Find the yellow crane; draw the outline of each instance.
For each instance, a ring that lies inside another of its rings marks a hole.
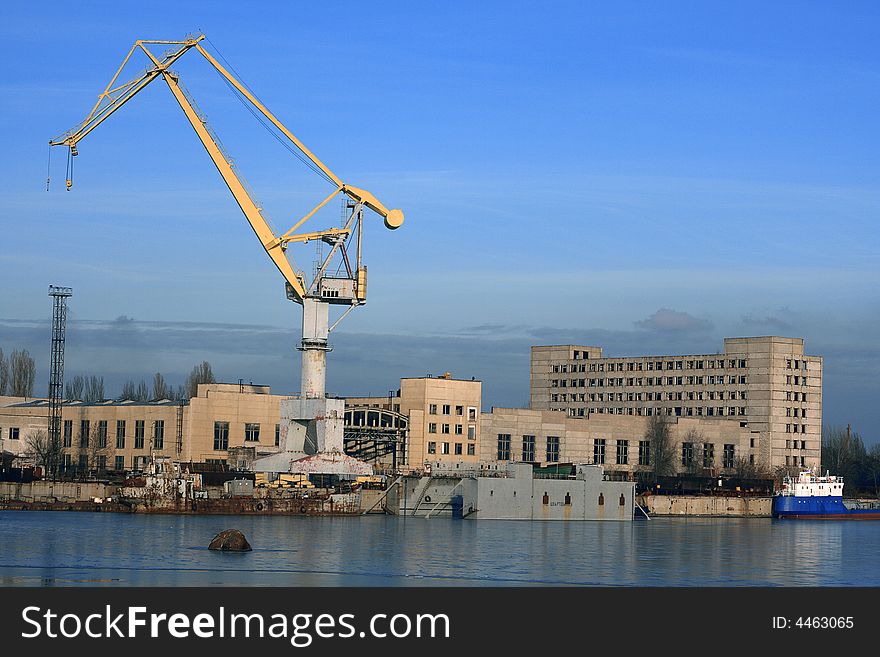
[[[366,301],[366,268],[362,263],[363,209],[368,208],[382,217],[387,228],[396,230],[404,221],[401,209],[388,209],[371,193],[343,182],[295,136],[238,80],[202,46],[204,34],[178,41],[152,40],[137,40],[85,119],[75,127],[49,142],[50,146],[65,146],[69,148],[66,185],[69,191],[73,183],[73,158],[78,155],[77,145],[99,125],[154,80],[160,78],[164,80],[270,258],[285,279],[287,297],[303,306],[302,365],[302,397],[323,398],[325,394],[326,353],[329,349],[328,336],[333,327],[329,326],[329,305],[349,305],[347,312]],[[333,191],[285,232],[279,235],[274,232],[238,174],[230,158],[226,155],[170,66],[191,49],[200,53],[236,91],[273,125],[313,166],[336,187]],[[302,272],[294,269],[285,252],[289,243],[303,243],[319,239],[332,247],[311,282],[307,282]],[[338,194],[346,195],[351,212],[344,226],[309,232],[295,232]],[[125,66],[138,49],[149,58],[150,65],[141,75],[124,83],[117,82]],[[329,275],[328,266],[338,252],[346,269],[344,275]],[[357,237],[356,260],[352,268],[345,243],[354,233]],[[171,46],[163,55],[157,56],[149,49],[151,45]]]

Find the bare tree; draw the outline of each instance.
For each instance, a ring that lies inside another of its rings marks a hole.
[[[854,482],[858,479],[864,464],[867,459],[867,453],[861,435],[857,432],[851,431],[849,427],[845,428],[826,425],[822,429],[822,459],[821,468],[833,474],[844,477],[844,481],[850,481]]]
[[[692,428],[686,432],[683,440],[683,444],[690,444],[689,462],[682,464],[688,474],[702,474],[704,467],[712,467],[712,465],[706,466],[704,463],[704,438],[702,432]]]
[[[122,401],[129,400],[134,400],[136,392],[136,384],[130,380],[124,383],[120,394],[118,400]]]
[[[873,445],[868,455],[867,475],[870,482],[873,487],[875,497],[880,497],[880,443]]]
[[[10,358],[11,380],[11,395],[21,397],[32,397],[35,375],[35,362],[27,350],[16,351],[12,352]]]
[[[162,374],[157,372],[154,376],[153,383],[153,399],[159,400],[160,399],[168,399],[171,395],[170,388],[166,383]]]
[[[86,380],[84,397],[83,401],[92,403],[104,400],[104,384],[103,377],[98,377],[93,375]]]
[[[85,389],[85,378],[81,375],[75,375],[68,380],[65,385],[65,399],[70,400],[83,400]]]
[[[656,476],[667,476],[675,474],[674,459],[674,450],[668,424],[659,413],[651,416],[648,425],[645,438],[650,442],[651,453],[654,472]]]
[[[57,473],[61,463],[62,455],[62,451],[60,438],[56,437],[52,439],[45,430],[39,429],[30,432],[25,439],[25,448],[27,456],[33,460],[35,465],[43,467],[47,477],[54,477]]]
[[[147,385],[145,381],[141,380],[138,384],[135,393],[135,399],[138,401],[149,401],[149,391]]]
[[[186,384],[187,390],[187,395],[189,398],[196,397],[198,385],[204,383],[216,383],[210,363],[204,360],[200,365],[195,366],[189,376]]]
[[[0,347],[0,396],[6,395],[9,383],[9,367],[2,349]]]
[[[772,473],[767,469],[763,463],[759,462],[751,462],[745,457],[738,457],[735,462],[734,468],[736,476],[743,479],[768,479],[772,478]]]

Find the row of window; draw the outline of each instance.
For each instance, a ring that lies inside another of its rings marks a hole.
[[[690,401],[717,400],[721,401],[725,399],[725,391],[714,391],[706,392],[700,391],[680,392],[650,392],[644,393],[640,392],[620,393],[554,393],[550,395],[552,401],[578,401],[582,402],[623,401],[673,401],[678,400],[682,401],[686,400]],[[727,392],[727,400],[745,400],[749,397],[746,390]]]
[[[108,470],[108,457],[105,455],[97,455],[90,460],[88,454],[80,453],[76,461],[74,461],[73,455],[65,452],[62,456],[61,468],[65,471],[76,469],[83,471],[93,470],[104,471]],[[147,463],[147,457],[141,456],[132,456],[130,470],[138,471],[142,471],[145,467]],[[113,471],[122,472],[126,470],[124,456],[118,455],[113,458]]]
[[[453,444],[447,442],[440,443],[441,454],[447,455],[451,453],[450,450]],[[428,454],[437,454],[437,442],[427,442],[427,450]],[[463,443],[456,442],[458,443],[454,443],[454,455],[463,455]],[[467,445],[467,456],[475,456],[475,444],[471,443]]]
[[[8,430],[8,440],[20,440],[20,427],[10,427]],[[3,437],[3,430],[0,426],[0,439],[4,438]]]
[[[522,440],[521,461],[526,462],[536,462],[536,436],[532,435],[523,435]],[[546,462],[558,462],[560,451],[560,438],[557,436],[547,436],[545,442],[545,448],[544,453]],[[497,451],[497,460],[502,461],[511,460],[511,447],[512,439],[510,434],[498,434]]]
[[[476,425],[468,425],[467,436],[469,440],[476,440]],[[433,422],[428,424],[428,433],[435,434],[438,432],[438,424]],[[441,425],[441,433],[448,435],[451,431],[452,425],[445,423]],[[464,435],[463,425],[459,424],[454,424],[454,431],[455,435]]]
[[[786,424],[786,433],[806,433],[806,429],[807,429],[806,425],[800,424],[802,425],[794,424]]]
[[[803,408],[793,407],[786,407],[786,417],[800,417],[804,418],[807,417],[807,409]]]
[[[808,381],[806,376],[790,375],[786,375],[786,385],[796,385],[807,386]]]
[[[807,444],[805,440],[786,440],[785,445],[786,443],[786,449],[791,449],[798,450],[796,449],[807,450]]]
[[[93,428],[89,420],[80,420],[79,447],[88,449],[93,439],[98,448],[107,448],[108,428],[108,420],[99,420]],[[155,420],[152,424],[152,449],[159,450],[164,449],[164,442],[165,424],[164,420]],[[134,420],[134,449],[145,449],[145,420]],[[115,444],[117,449],[125,449],[127,420],[116,420]],[[62,432],[62,446],[66,448],[72,447],[73,439],[73,420],[64,420]]]
[[[227,421],[214,421],[214,430],[213,449],[217,451],[229,450],[229,437],[230,423]],[[245,442],[259,442],[260,438],[260,423],[244,423],[244,438]],[[275,446],[279,446],[280,442],[280,424],[275,424],[275,431],[274,442]]]
[[[692,467],[701,463],[703,468],[711,468],[715,466],[715,445],[712,443],[703,443],[701,449],[699,444],[691,442],[683,442],[681,449],[681,465],[685,467]],[[733,468],[735,464],[735,444],[724,444],[723,450],[722,463],[722,468]]]
[[[571,372],[606,371],[606,365],[608,372],[639,371],[683,370],[704,369],[727,369],[747,368],[747,359],[711,359],[707,360],[699,359],[687,359],[687,360],[608,362],[603,362],[584,364],[558,364],[552,365],[552,372]],[[583,352],[583,359],[578,357],[579,352],[575,350],[573,360],[583,360],[588,358],[588,352]]]
[[[805,467],[806,463],[805,462],[806,456],[786,456],[786,466],[796,466]]]
[[[468,407],[468,421],[476,421],[477,410],[476,407]],[[439,407],[442,409],[442,415],[451,415],[452,405],[450,404],[444,404]],[[438,404],[429,404],[429,415],[438,415]],[[464,405],[455,405],[455,416],[463,416],[464,412]]]
[[[791,359],[786,359],[786,369],[807,369],[807,360]]]
[[[664,408],[644,407],[601,407],[588,409],[582,408],[570,408],[566,410],[570,417],[588,417],[589,413],[648,416],[665,414],[669,416],[686,417],[748,416],[747,407],[720,407],[670,407]],[[551,408],[550,410],[566,412],[565,408]]]
[[[562,388],[568,387],[572,388],[581,387],[634,387],[657,386],[731,385],[747,385],[748,379],[746,375],[711,375],[709,376],[685,376],[641,377],[623,377],[568,379],[550,379],[550,386]],[[806,385],[805,377],[801,377]]]
[[[511,443],[512,439],[510,434],[498,434],[497,443],[497,460],[502,461],[511,460]],[[521,462],[535,462],[535,435],[522,435]],[[630,440],[615,440],[615,465],[629,465]],[[546,436],[546,462],[559,462],[560,439],[556,436]],[[651,466],[651,440],[638,440],[638,466]],[[606,464],[606,439],[598,438],[593,440],[593,464]],[[715,444],[705,442],[702,446],[702,466],[708,468],[715,466]],[[682,445],[682,465],[692,467],[695,463],[695,443],[685,441]],[[722,467],[733,468],[735,463],[735,444],[723,444]]]

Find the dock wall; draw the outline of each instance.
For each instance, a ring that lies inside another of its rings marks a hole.
[[[652,516],[725,517],[771,517],[772,497],[691,496],[683,495],[646,495],[637,497],[637,502]]]

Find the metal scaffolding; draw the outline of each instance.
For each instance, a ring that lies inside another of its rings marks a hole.
[[[67,298],[72,296],[72,288],[49,285],[49,296],[53,298],[52,334],[51,349],[51,361],[48,391],[48,412],[49,444],[60,447],[61,443],[62,409],[64,377],[64,359],[66,324],[67,308]],[[45,465],[52,470],[57,469],[59,463]],[[61,450],[53,449],[50,453],[56,453]]]

